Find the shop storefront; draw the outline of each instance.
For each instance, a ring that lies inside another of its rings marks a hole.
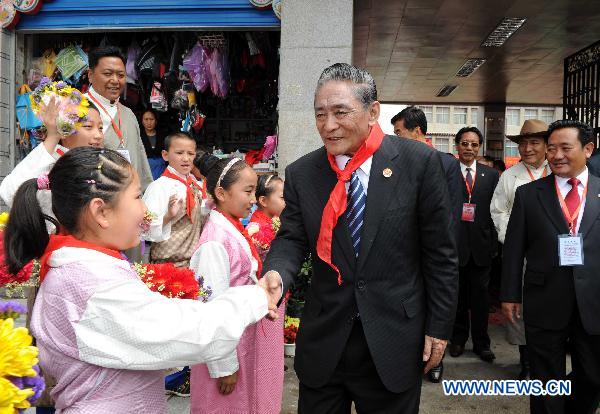
[[[263,147],[267,136],[276,135],[277,121],[280,32],[279,7],[282,3],[277,1],[273,10],[271,1],[226,0],[210,1],[188,0],[179,2],[139,0],[114,1],[106,0],[56,0],[40,3],[34,13],[17,15],[13,29],[2,38],[15,48],[6,58],[14,68],[14,82],[1,85],[3,101],[13,102],[22,84],[28,84],[32,90],[43,76],[61,79],[85,91],[88,86],[87,71],[87,52],[101,44],[118,45],[127,57],[127,87],[121,99],[140,118],[148,108],[157,114],[158,132],[164,135],[182,128],[194,136],[202,149],[226,153],[258,151]],[[29,135],[15,123],[12,157],[14,163],[31,145]],[[274,169],[273,161],[261,168]]]

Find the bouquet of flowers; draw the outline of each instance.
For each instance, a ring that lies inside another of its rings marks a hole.
[[[284,343],[289,344],[295,343],[297,334],[299,328],[300,320],[299,318],[293,318],[287,315],[286,314],[284,324]]]
[[[14,327],[14,320],[21,314],[26,312],[24,306],[16,302],[0,303],[0,413],[12,413],[21,412],[31,406],[40,396],[46,386],[38,368],[38,349],[32,345],[32,338],[25,327]]]
[[[73,134],[76,130],[87,118],[89,103],[86,97],[78,90],[69,85],[65,81],[52,82],[48,77],[43,77],[40,82],[39,86],[34,90],[30,96],[31,104],[33,112],[37,115],[40,111],[42,107],[48,105],[53,96],[58,109],[57,128],[59,133],[65,137]]]
[[[151,264],[142,264],[136,263],[132,266],[136,272],[144,283],[153,291],[157,292],[168,298],[199,299],[206,303],[212,292],[211,287],[203,287],[203,279],[196,281],[194,273],[191,269],[176,267],[173,263]]]
[[[0,287],[4,287],[6,290],[6,295],[10,297],[19,296],[24,297],[23,287],[34,286],[37,284],[37,278],[40,269],[39,262],[36,260],[30,262],[16,274],[11,274],[6,267],[4,259],[3,236],[3,230],[8,220],[8,213],[2,213],[0,216]]]

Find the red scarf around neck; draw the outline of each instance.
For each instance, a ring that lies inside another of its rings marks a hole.
[[[241,233],[246,240],[249,246],[252,256],[258,263],[257,278],[258,280],[261,276],[262,272],[262,261],[251,238],[240,221],[240,220],[233,218],[228,214],[219,210],[218,211]]]
[[[194,185],[198,190],[202,191],[202,189],[190,173],[186,180],[173,173],[167,168],[163,172],[162,176],[176,180],[182,183],[186,186],[186,213],[192,223],[193,221],[193,212],[196,204],[195,195],[193,191]]]
[[[53,252],[61,248],[66,247],[84,248],[87,249],[94,250],[115,258],[124,260],[124,258],[119,251],[102,247],[89,242],[77,239],[71,235],[50,235],[50,239],[44,253],[40,259],[40,282],[42,282],[50,268],[48,261]]]
[[[332,245],[333,231],[338,221],[339,217],[343,214],[347,207],[347,192],[345,187],[345,183],[351,180],[352,173],[356,170],[379,149],[384,138],[384,134],[377,122],[371,129],[369,135],[358,150],[350,160],[344,169],[340,170],[336,163],[335,156],[331,154],[327,154],[331,168],[336,174],[338,180],[331,194],[323,212],[319,236],[317,242],[317,255],[336,272],[338,277],[338,284],[342,285],[342,276],[338,269],[332,262]]]

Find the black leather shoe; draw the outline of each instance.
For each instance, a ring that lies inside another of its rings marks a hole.
[[[440,362],[439,366],[434,367],[429,371],[427,376],[428,376],[429,381],[433,383],[438,383],[442,380],[443,370],[443,362]]]
[[[482,349],[475,349],[474,347],[473,352],[476,354],[484,361],[486,362],[490,362],[490,363],[496,358],[494,353],[488,348]]]
[[[450,355],[453,357],[458,357],[463,354],[464,350],[464,345],[452,344],[450,344],[449,351]]]

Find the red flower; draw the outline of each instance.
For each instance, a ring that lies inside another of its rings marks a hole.
[[[161,264],[135,264],[134,268],[144,283],[153,291],[158,292],[169,298],[198,299],[200,294],[200,287],[198,282],[195,278],[194,272],[188,268],[180,268],[171,263],[165,263]]]
[[[27,282],[30,278],[32,274],[33,262],[28,263],[16,274],[9,273],[7,266],[5,264],[4,254],[3,237],[3,231],[0,231],[0,287],[8,284],[13,283],[19,284]]]

